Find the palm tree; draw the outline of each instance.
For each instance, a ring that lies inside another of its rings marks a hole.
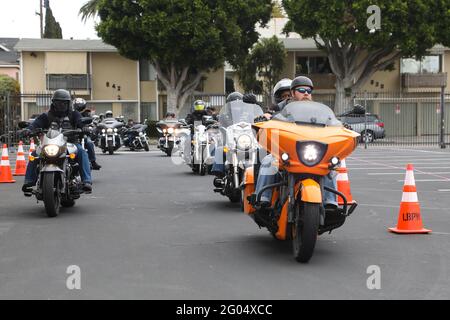
[[[100,0],[90,0],[87,2],[80,8],[79,15],[81,15],[81,17],[82,21],[86,22],[89,18],[93,18],[97,15],[98,11],[98,6],[100,2]]]

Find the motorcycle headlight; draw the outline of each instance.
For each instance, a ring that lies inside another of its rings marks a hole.
[[[106,132],[109,133],[113,133],[113,129],[109,128],[108,128]]]
[[[102,129],[102,133],[105,133],[107,131],[104,129]]]
[[[174,132],[174,128],[170,127],[169,129],[168,127],[168,132],[169,134],[173,134]]]
[[[252,145],[252,139],[249,135],[245,134],[241,134],[237,139],[237,147],[242,150],[248,150]]]
[[[206,142],[206,135],[202,134],[199,134],[198,138],[200,142]]]
[[[51,157],[55,157],[59,155],[60,151],[60,150],[59,146],[55,145],[48,145],[44,147],[43,150],[46,156]]]
[[[117,128],[114,128],[114,131],[115,133],[119,131],[118,130]]]
[[[139,136],[142,136],[140,137],[144,136],[144,133],[143,132],[139,132]]]
[[[313,167],[321,162],[328,148],[328,145],[321,143],[308,141],[310,142],[297,142],[297,153],[300,160],[303,164],[309,167]]]

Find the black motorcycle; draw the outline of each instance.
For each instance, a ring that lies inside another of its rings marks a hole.
[[[167,154],[167,156],[171,156],[174,148],[179,140],[178,136],[182,127],[182,123],[175,119],[173,120],[163,120],[156,123],[156,127],[157,131],[161,134],[161,136],[158,141],[158,148]]]
[[[37,150],[37,157],[30,157],[30,161],[38,161],[38,171],[39,173],[36,188],[32,193],[25,193],[25,196],[30,197],[34,194],[38,201],[43,201],[48,217],[56,217],[59,213],[61,207],[74,207],[76,199],[79,199],[81,194],[83,194],[79,163],[76,158],[77,150],[76,145],[66,141],[79,141],[84,134],[81,129],[71,130],[65,130],[53,122],[49,130],[37,129],[31,133],[31,136],[38,137],[43,135],[41,143]],[[19,126],[24,129],[28,124],[25,122]]]
[[[141,124],[137,124],[129,128],[124,128],[121,132],[122,137],[124,144],[124,146],[128,147],[132,151],[145,149],[148,153],[149,149],[149,145],[146,131],[149,126]]]
[[[110,156],[114,154],[114,151],[118,150],[121,146],[120,131],[123,127],[124,123],[112,118],[108,118],[103,121],[97,125],[97,131],[100,135],[100,147],[103,153],[109,152]]]

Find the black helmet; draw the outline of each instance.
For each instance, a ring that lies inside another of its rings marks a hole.
[[[193,111],[196,112],[201,111],[205,111],[206,105],[206,103],[202,100],[196,100],[193,104]]]
[[[86,109],[87,104],[85,100],[86,99],[80,98],[75,98],[73,102],[73,106],[74,110],[75,110],[81,113],[82,112]]]
[[[311,88],[312,89],[314,89],[314,87],[313,83],[311,79],[305,76],[300,76],[298,77],[297,77],[293,80],[292,81],[290,89],[292,90],[300,86],[307,86]]]
[[[106,118],[113,118],[113,112],[109,110],[107,112],[106,110],[105,117]]]
[[[71,101],[71,97],[70,93],[66,90],[62,89],[57,89],[54,93],[52,97],[51,110],[53,112],[59,117],[63,117],[69,114],[70,110]]]
[[[291,87],[292,81],[291,79],[286,78],[281,80],[274,86],[273,91],[273,102],[274,104],[278,104],[284,100],[281,97],[281,93],[284,91],[290,91]]]
[[[242,94],[238,92],[235,92],[231,93],[227,96],[226,101],[227,103],[238,100],[243,100],[243,94]]]

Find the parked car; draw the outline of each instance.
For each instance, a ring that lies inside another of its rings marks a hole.
[[[338,119],[345,124],[348,124],[352,130],[360,134],[361,136],[359,141],[364,142],[367,137],[367,142],[370,143],[377,139],[381,139],[385,138],[385,133],[384,122],[380,120],[378,115],[369,113],[367,113],[367,124],[366,121],[366,116],[363,111],[361,114],[360,110],[355,108],[355,109],[342,115],[338,116]],[[355,112],[355,110],[358,110],[359,112]]]

